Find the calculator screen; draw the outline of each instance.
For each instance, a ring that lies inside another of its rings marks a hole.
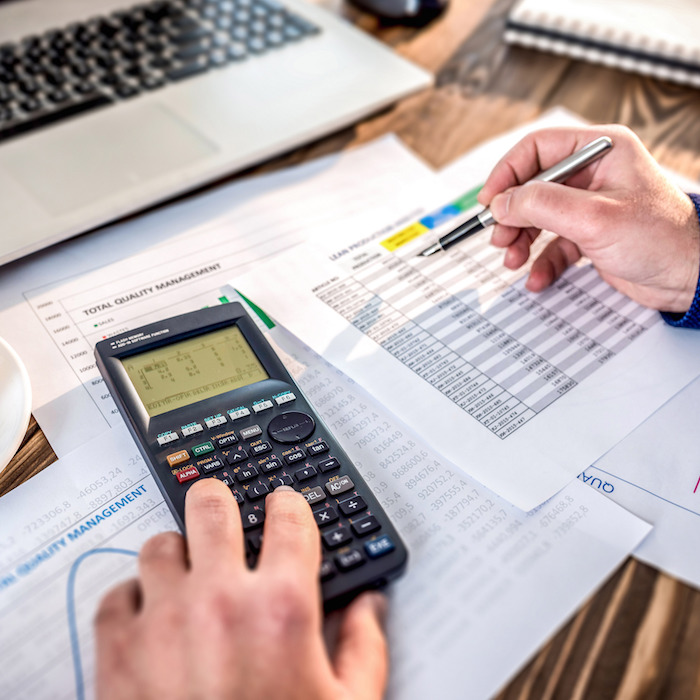
[[[234,326],[201,335],[125,358],[121,362],[148,414],[152,417],[268,378],[267,373],[238,327]]]

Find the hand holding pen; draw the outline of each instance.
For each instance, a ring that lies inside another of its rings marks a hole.
[[[635,135],[623,126],[550,129],[532,133],[515,146],[494,168],[479,195],[480,204],[488,206],[495,221],[491,244],[506,249],[504,266],[516,270],[528,260],[532,244],[543,228],[557,234],[533,263],[526,286],[532,291],[541,291],[555,281],[567,268],[585,255],[607,282],[640,303],[658,310],[683,312],[688,309],[695,293],[700,265],[700,227],[693,203],[664,173]],[[532,178],[601,136],[610,137],[616,146],[605,155],[566,178],[566,185]]]
[[[562,182],[600,157],[613,146],[612,140],[605,135],[596,139],[585,146],[544,171],[534,176],[532,180],[547,182]],[[421,252],[422,256],[427,257],[440,251],[444,251],[496,222],[491,209],[486,208],[441,238],[433,245]]]

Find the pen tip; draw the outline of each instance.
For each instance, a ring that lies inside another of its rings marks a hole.
[[[441,250],[442,250],[442,246],[438,243],[437,243],[419,253],[417,256],[428,257],[436,253]]]

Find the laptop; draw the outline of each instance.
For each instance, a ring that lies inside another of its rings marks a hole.
[[[431,83],[431,76],[340,19],[302,0],[156,0],[135,6],[116,0],[0,0],[0,265],[265,159],[345,126]]]

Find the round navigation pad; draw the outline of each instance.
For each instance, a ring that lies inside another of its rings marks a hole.
[[[315,428],[315,423],[312,417],[304,413],[297,411],[289,411],[277,416],[270,421],[267,429],[271,438],[280,443],[285,444],[290,444],[298,442],[307,438],[312,434]]]

